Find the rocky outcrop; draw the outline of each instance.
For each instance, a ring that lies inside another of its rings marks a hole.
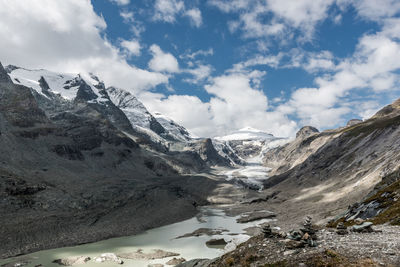
[[[210,138],[206,138],[206,139],[199,140],[195,142],[190,143],[189,145],[191,150],[192,150],[198,153],[201,158],[210,165],[230,166],[230,162],[229,159],[223,157],[219,154],[215,148],[211,139]]]
[[[0,64],[0,83],[8,83],[12,82],[10,77],[9,76],[1,63]]]
[[[319,133],[318,129],[314,127],[310,126],[303,126],[296,134],[296,138],[300,138],[303,139],[308,137],[316,133]]]
[[[352,119],[348,121],[346,125],[347,126],[352,126],[358,124],[362,122],[362,120],[358,119]]]
[[[174,256],[174,258],[166,262],[166,265],[173,265],[173,266],[177,265],[186,261],[184,258],[175,258]]]

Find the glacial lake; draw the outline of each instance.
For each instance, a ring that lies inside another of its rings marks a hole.
[[[121,265],[116,263],[108,262],[100,263],[93,261],[94,257],[98,257],[103,253],[116,253],[114,254],[134,252],[141,248],[145,254],[151,252],[154,248],[181,254],[175,258],[183,257],[187,260],[198,258],[214,258],[223,254],[228,250],[234,248],[235,245],[245,241],[249,238],[244,229],[261,224],[270,220],[265,219],[244,224],[240,224],[236,222],[237,217],[227,216],[222,209],[218,209],[213,207],[202,207],[199,214],[195,217],[184,221],[153,229],[147,231],[137,235],[110,239],[83,245],[41,251],[34,253],[5,260],[0,260],[0,266],[7,263],[20,261],[25,258],[30,259],[30,264],[22,265],[31,267],[41,264],[46,267],[61,266],[51,261],[71,256],[88,256],[93,258],[85,264],[79,266],[95,267],[108,266],[119,266],[146,267],[150,264],[159,263],[164,264],[174,257],[154,260],[135,260],[123,259],[125,264]],[[224,230],[229,230],[218,235],[210,236],[204,235],[197,237],[192,236],[176,239],[176,237],[191,233],[200,228],[206,228]],[[210,248],[206,246],[206,242],[211,239],[219,239],[222,238],[228,243],[224,249],[220,248]]]

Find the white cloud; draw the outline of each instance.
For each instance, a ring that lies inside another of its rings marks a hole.
[[[126,11],[122,11],[121,10],[120,15],[126,23],[134,21],[134,13],[132,12]]]
[[[134,13],[129,11],[124,10],[120,12],[120,16],[122,17],[124,23],[130,25],[131,29],[131,30],[136,37],[138,37],[142,34],[141,33],[145,31],[145,28],[143,24],[139,21],[135,20],[134,15]]]
[[[327,18],[329,8],[336,0],[289,0],[285,1],[277,0],[268,0],[264,1],[258,0],[253,1],[237,0],[232,1],[224,0],[209,0],[209,4],[215,6],[224,12],[229,12],[238,14],[238,19],[233,21],[229,22],[229,28],[232,32],[241,30],[245,38],[250,38],[269,37],[273,36],[282,38],[286,38],[291,35],[288,31],[294,29],[298,29],[302,31],[301,39],[310,40],[313,36],[317,24]]]
[[[202,24],[202,18],[201,11],[197,8],[192,8],[194,9],[187,10],[185,13],[185,15],[189,17],[191,21],[192,24],[196,27],[200,27]]]
[[[141,47],[140,43],[136,40],[129,40],[131,41],[126,40],[122,40],[120,44],[121,46],[126,52],[128,56],[139,56],[140,54]]]
[[[175,0],[156,0],[154,7],[155,12],[153,16],[154,20],[158,20],[170,23],[174,23],[176,20],[176,16],[181,13],[184,9],[185,8],[184,3],[183,1]]]
[[[44,68],[62,72],[92,72],[98,74],[106,83],[132,90],[138,91],[147,89],[168,81],[168,77],[162,74],[151,72],[129,65],[116,47],[102,37],[102,32],[107,26],[103,18],[97,15],[94,11],[90,1],[86,0],[55,1],[49,0],[32,0],[28,1],[18,0],[0,2],[0,58],[3,64],[13,64],[30,68]]]
[[[186,69],[185,72],[190,74],[194,77],[183,80],[186,82],[190,83],[197,84],[209,78],[210,78],[211,72],[213,71],[213,67],[211,65],[207,65],[199,64],[196,68],[190,69]]]
[[[130,3],[130,0],[109,0],[112,2],[117,4],[118,5],[122,5],[120,6],[127,5]]]
[[[185,54],[178,56],[182,59],[189,59],[193,60],[200,56],[206,57],[214,54],[214,52],[213,48],[210,48],[206,50],[198,50],[194,52],[191,52],[191,50],[187,51]]]
[[[172,73],[179,72],[179,65],[177,60],[172,54],[163,52],[159,46],[154,44],[150,47],[151,54],[152,52],[153,57],[148,64],[150,69],[151,69],[158,72],[168,72]]]
[[[212,78],[209,84],[205,86],[205,90],[211,95],[210,101],[206,102],[201,101],[198,97],[185,95],[173,95],[166,97],[160,94],[144,93],[139,97],[151,111],[158,111],[172,118],[189,129],[190,131],[199,136],[217,136],[226,134],[237,129],[249,126],[270,132],[279,136],[290,136],[294,134],[297,126],[295,122],[288,119],[286,115],[279,111],[272,112],[268,111],[268,100],[263,92],[252,87],[253,80],[260,79],[260,73],[254,72],[249,73],[232,73]]]
[[[363,17],[368,19],[377,21],[383,18],[392,17],[399,14],[400,10],[400,2],[397,0],[342,0],[338,2],[342,2],[348,4],[352,4],[356,9],[359,15]]]
[[[156,21],[162,21],[168,23],[175,23],[178,16],[185,16],[189,18],[192,26],[199,28],[203,24],[202,15],[200,9],[196,7],[190,9],[186,9],[184,1],[180,0],[155,0],[154,7],[154,12],[153,19]]]

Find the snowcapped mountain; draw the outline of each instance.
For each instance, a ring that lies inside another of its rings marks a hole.
[[[244,150],[254,149],[249,147],[250,143],[242,143],[242,141],[252,141],[251,145],[257,147],[256,151],[261,151],[260,147],[268,140],[270,141],[274,139],[273,135],[248,127],[226,136],[214,139],[197,138],[190,134],[188,130],[170,118],[158,112],[151,114],[143,104],[129,91],[111,86],[106,88],[103,82],[93,74],[84,75],[80,74],[75,75],[71,74],[58,73],[45,70],[31,70],[14,66],[6,66],[6,70],[14,84],[23,85],[31,89],[32,93],[38,95],[38,99],[49,115],[54,116],[61,112],[70,111],[75,113],[78,103],[85,103],[108,119],[121,130],[130,135],[135,141],[152,149],[158,150],[164,153],[168,151],[172,153],[178,152],[189,152],[198,154],[204,161],[211,165],[232,165],[241,164],[245,162],[240,158],[245,156]]]
[[[275,138],[273,135],[251,127],[246,127],[239,130],[225,136],[217,137],[215,137],[216,140],[223,141],[244,140],[270,140]]]
[[[225,136],[217,137],[214,138],[214,142],[215,146],[220,153],[221,154],[232,155],[232,153],[236,155],[240,160],[239,162],[246,162],[250,158],[260,156],[268,150],[272,148],[287,142],[286,139],[274,137],[273,135],[251,127],[245,127]],[[236,164],[238,161],[235,160]]]
[[[161,125],[166,129],[170,136],[171,136],[176,140],[185,142],[195,138],[194,136],[190,134],[186,128],[178,124],[170,118],[158,112],[154,112],[154,116]]]
[[[107,96],[102,89],[104,89],[104,85],[96,76],[91,75],[84,77],[79,74],[77,75],[57,73],[41,69],[39,70],[30,70],[13,66],[7,66],[6,69],[13,82],[16,84],[23,85],[34,90],[45,97],[50,99],[52,96],[59,96],[66,100],[72,101],[80,97],[84,97],[87,101],[92,102],[103,103],[109,101]]]
[[[128,91],[119,88],[109,87],[106,90],[112,102],[124,112],[130,121],[133,127],[139,131],[147,134],[157,141],[173,141],[186,142],[192,139],[192,137],[188,131],[183,126],[179,125],[171,119],[164,115],[157,112],[152,115],[140,101]],[[150,129],[153,132],[149,132]]]
[[[169,118],[159,113],[153,116],[139,100],[129,92],[120,88],[110,87],[106,88],[103,82],[97,77],[91,74],[87,75],[78,74],[78,75],[58,73],[42,69],[38,70],[31,70],[10,65],[5,68],[14,83],[19,85],[23,85],[31,89],[36,93],[50,100],[55,100],[69,102],[83,100],[89,103],[115,106],[125,114],[131,125],[136,131],[146,135],[155,142],[162,143],[173,141],[185,142],[189,141],[192,137],[184,127],[179,125]]]

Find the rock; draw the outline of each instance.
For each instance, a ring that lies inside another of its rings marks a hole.
[[[123,264],[123,260],[121,260],[118,256],[113,253],[104,253],[97,257],[94,258],[95,262],[114,262],[119,264]]]
[[[162,267],[165,265],[161,264],[149,264],[148,267]]]
[[[70,266],[84,264],[92,258],[85,256],[71,256],[73,257],[69,257],[61,259],[57,259],[53,261],[53,263],[57,263],[60,265],[66,266]]]
[[[206,242],[207,247],[208,246],[224,246],[228,243],[223,239],[212,239]]]
[[[257,211],[252,213],[243,215],[235,221],[239,222],[237,223],[245,223],[263,219],[269,219],[274,218],[277,216],[274,213],[266,211]]]
[[[352,126],[360,123],[363,122],[362,120],[358,119],[352,119],[348,121],[346,126]]]
[[[302,240],[309,240],[310,239],[310,235],[307,233],[305,233],[302,238]]]
[[[286,238],[287,237],[287,233],[283,231],[279,231],[277,234],[278,237],[282,238]]]
[[[310,216],[306,216],[306,218],[303,224],[303,228],[299,230],[303,233],[303,235],[307,233],[309,235],[310,239],[315,240],[317,239],[316,232],[312,224],[312,218]]]
[[[339,222],[337,225],[337,229],[336,233],[340,235],[344,235],[348,234],[348,232],[347,228],[344,224],[343,222]]]
[[[296,138],[304,138],[308,137],[313,134],[315,133],[319,133],[318,129],[314,128],[316,127],[308,126],[303,126],[296,134]]]
[[[216,229],[204,228],[200,228],[190,233],[185,234],[181,236],[176,237],[176,239],[178,239],[182,238],[195,236],[196,237],[204,235],[212,236],[215,235],[219,235],[223,233],[224,232],[228,232],[228,230],[224,229]]]
[[[303,248],[305,245],[305,243],[303,242],[290,239],[286,239],[283,241],[285,245],[286,250],[287,249],[292,249]]]
[[[300,241],[303,235],[298,231],[296,231],[292,230],[292,232],[291,230],[287,236],[287,238],[293,240]]]
[[[351,227],[352,231],[357,232],[373,232],[372,225],[374,224],[371,222],[365,222],[360,225],[355,225]]]
[[[162,250],[157,249],[150,253],[145,253],[140,249],[135,252],[125,253],[118,254],[118,257],[127,259],[140,260],[149,260],[160,259],[170,257],[177,256],[181,255],[178,253],[170,252]]]
[[[269,238],[273,237],[271,226],[268,224],[266,224],[262,226],[262,233],[263,233],[265,238]]]
[[[357,218],[353,221],[357,224],[355,225],[360,225],[364,223],[365,221],[364,220],[360,218]]]
[[[177,265],[182,263],[186,261],[184,258],[175,258],[174,256],[174,258],[166,262],[167,265]]]

